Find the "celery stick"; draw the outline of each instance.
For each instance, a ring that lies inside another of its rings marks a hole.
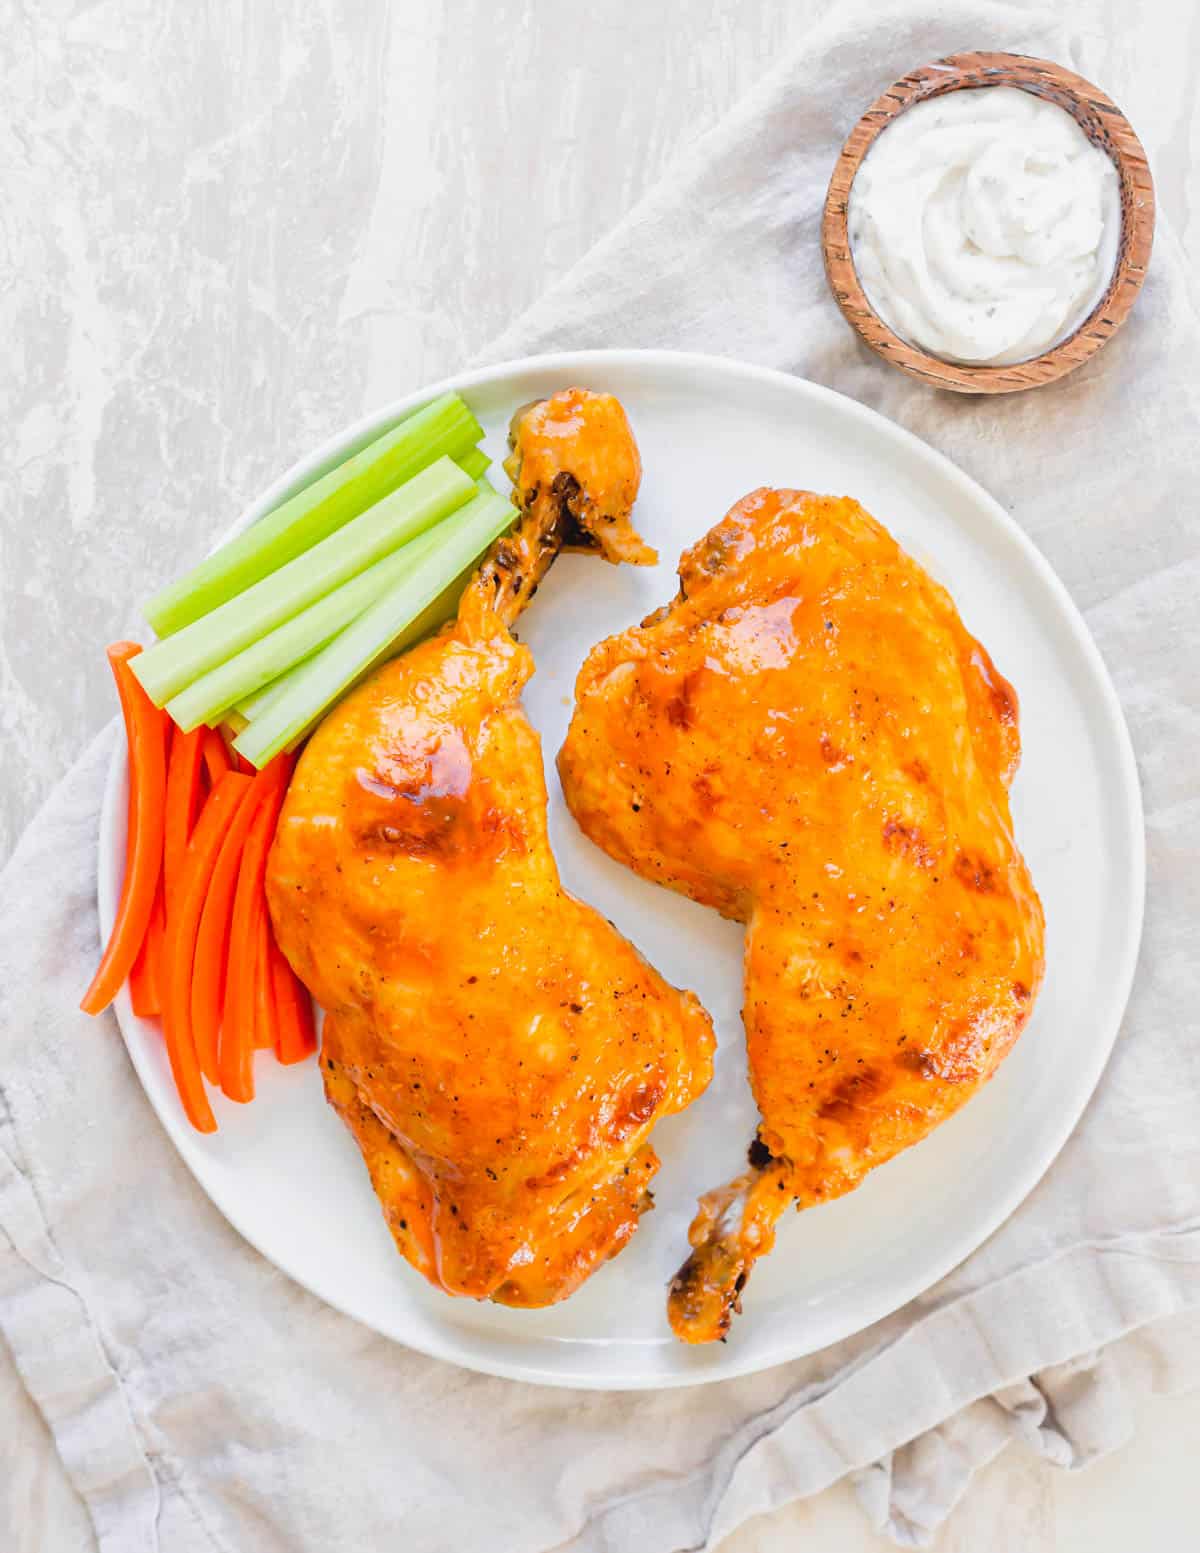
[[[176,725],[187,733],[202,723],[213,723],[227,711],[315,653],[409,571],[414,564],[404,544],[309,607],[191,683],[167,703],[166,710]]]
[[[437,629],[455,614],[463,591],[473,569],[473,562],[444,591],[401,635],[393,645],[393,651],[397,654]],[[311,657],[311,653],[255,693],[238,701],[235,710],[245,723],[253,720],[283,691],[294,675]],[[480,450],[471,450],[479,453],[478,461],[473,463],[469,455],[455,460],[468,474],[472,466],[481,470],[476,482],[486,495],[493,489],[481,476],[491,462]],[[326,645],[322,641],[314,651]]]
[[[273,510],[188,573],[156,594],[144,607],[145,617],[159,637],[165,637],[186,626],[303,553],[441,457],[469,457],[483,430],[457,394],[447,394],[421,409]]]
[[[195,680],[367,568],[372,563],[425,530],[476,495],[477,487],[447,456],[442,458],[319,544],[221,606],[136,657],[137,677],[156,705],[162,705]]]
[[[238,705],[236,710],[244,716],[248,724],[258,719],[285,694],[289,687],[294,684],[300,672],[312,660],[312,656],[297,664],[266,686],[259,692]]]
[[[347,690],[356,684],[384,659],[399,655],[415,644],[433,633],[455,615],[464,589],[473,574],[476,557],[472,562],[392,641],[356,675]],[[311,655],[252,696],[237,705],[236,710],[247,723],[259,718],[285,694],[307,663],[311,661]]]
[[[246,722],[252,721],[270,701],[272,697],[313,654],[309,654],[276,678],[251,695],[238,702],[235,708],[236,712],[242,716]],[[321,647],[327,644],[321,643]]]
[[[491,464],[490,458],[479,447],[474,447],[462,455],[456,455],[455,460],[463,471],[475,480],[481,479]]]
[[[479,556],[475,555],[434,601],[416,617],[364,667],[352,683],[356,683],[386,658],[398,655],[439,628],[456,613],[463,591],[472,576]],[[311,654],[303,662],[297,664],[253,696],[238,704],[237,710],[248,722],[258,718],[287,692],[311,658]],[[486,480],[477,481],[479,491],[487,497],[495,493]],[[410,559],[417,555],[415,540],[404,550]]]
[[[235,741],[235,748],[256,766],[262,766],[278,752],[295,742],[359,675],[392,650],[406,628],[414,625],[482,551],[517,517],[511,503],[494,492],[482,493],[450,521],[416,540],[409,550],[420,552],[411,571],[310,660],[288,676],[288,682]]]
[[[376,659],[367,664],[351,684],[355,683],[385,657],[400,653],[408,646],[440,625],[454,613],[462,590],[460,585],[456,593],[453,587],[431,605]],[[238,706],[236,710],[242,712],[248,723],[257,720],[288,695],[316,654],[310,654]],[[422,546],[422,560],[427,552],[422,543],[429,535],[414,540],[406,550]]]

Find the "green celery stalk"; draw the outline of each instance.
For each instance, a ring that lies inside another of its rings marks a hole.
[[[488,489],[448,522],[425,534],[408,547],[414,563],[410,571],[319,652],[290,674],[235,742],[234,748],[259,768],[276,754],[296,742],[357,678],[396,649],[410,628],[415,629],[468,567],[517,516],[509,501]]]
[[[374,659],[364,667],[351,683],[355,684],[385,658],[398,655],[436,630],[455,615],[463,592],[474,571],[474,558],[430,605],[425,609]],[[254,721],[279,700],[295,682],[300,672],[311,659],[311,655],[239,705],[234,709],[248,722]]]
[[[186,575],[165,587],[144,606],[145,617],[160,639],[177,632],[300,555],[443,456],[469,457],[483,434],[479,423],[457,394],[446,394],[413,414],[292,497],[222,547]]]
[[[419,539],[403,545],[238,653],[196,679],[166,704],[167,714],[186,733],[203,723],[210,724],[312,655],[405,575],[414,564],[408,552]]]
[[[478,556],[473,556],[470,561],[433,602],[414,618],[386,648],[364,667],[353,683],[366,676],[377,663],[389,657],[398,655],[437,629],[455,615],[464,589],[473,575]],[[311,655],[297,664],[252,696],[239,703],[236,709],[248,722],[260,717],[267,708],[275,704],[295,682],[300,672],[311,659]],[[477,483],[479,491],[486,496],[494,494],[493,486],[481,478]],[[418,554],[415,540],[404,552],[410,559]]]
[[[272,697],[313,654],[309,654],[262,688],[237,703],[235,710],[247,722],[252,721],[270,701]]]
[[[311,657],[295,665],[252,697],[236,708],[246,719],[247,723],[252,723],[262,717],[295,683],[302,669],[312,661]]]
[[[464,454],[455,456],[455,460],[461,469],[473,479],[478,480],[482,478],[491,464],[491,459],[478,447],[473,447]]]
[[[194,680],[241,651],[378,560],[433,525],[476,495],[477,487],[447,456],[442,458],[317,545],[234,598],[139,655],[136,660],[136,676],[155,704],[162,706]]]

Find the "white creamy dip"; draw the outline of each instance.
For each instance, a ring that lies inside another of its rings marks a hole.
[[[1068,336],[1097,304],[1113,272],[1120,229],[1119,182],[1114,164],[1064,109],[1019,88],[963,88],[916,104],[898,115],[871,145],[854,178],[848,205],[849,236],[857,275],[874,310],[902,338],[944,359],[966,363],[1011,364],[1034,357]]]

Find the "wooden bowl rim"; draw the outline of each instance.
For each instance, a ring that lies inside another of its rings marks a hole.
[[[1152,249],[1155,214],[1153,183],[1144,149],[1127,118],[1106,95],[1081,76],[1053,62],[1013,53],[983,51],[950,55],[913,70],[893,84],[862,115],[846,139],[832,173],[823,211],[821,237],[826,276],[841,312],[868,346],[900,369],[935,386],[958,392],[1010,393],[1055,381],[1092,357],[1125,321],[1141,288]],[[1121,203],[1121,232],[1113,274],[1103,296],[1070,336],[1036,357],[1004,366],[972,365],[947,361],[903,339],[884,322],[868,301],[857,275],[848,238],[847,209],[851,185],[864,156],[881,132],[912,104],[956,90],[981,89],[999,85],[1014,86],[1053,101],[1071,113],[1090,140],[1110,155],[1119,176]]]

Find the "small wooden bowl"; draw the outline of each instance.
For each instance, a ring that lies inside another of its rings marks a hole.
[[[940,388],[967,393],[1005,393],[1040,386],[1064,376],[1092,356],[1124,322],[1140,290],[1151,253],[1155,208],[1153,185],[1144,150],[1127,119],[1105,95],[1081,77],[1053,63],[1017,54],[977,52],[954,55],[915,70],[901,79],[873,104],[852,130],[835,165],[824,206],[822,243],[827,279],[845,318],[873,350],[907,373]],[[1000,86],[1018,87],[1058,104],[1073,116],[1090,140],[1109,155],[1118,171],[1121,203],[1121,229],[1113,277],[1096,307],[1068,338],[1037,357],[1008,366],[966,365],[943,360],[902,339],[880,318],[867,300],[854,266],[847,230],[847,210],[851,184],[866,152],[889,123],[913,103],[964,88]]]

